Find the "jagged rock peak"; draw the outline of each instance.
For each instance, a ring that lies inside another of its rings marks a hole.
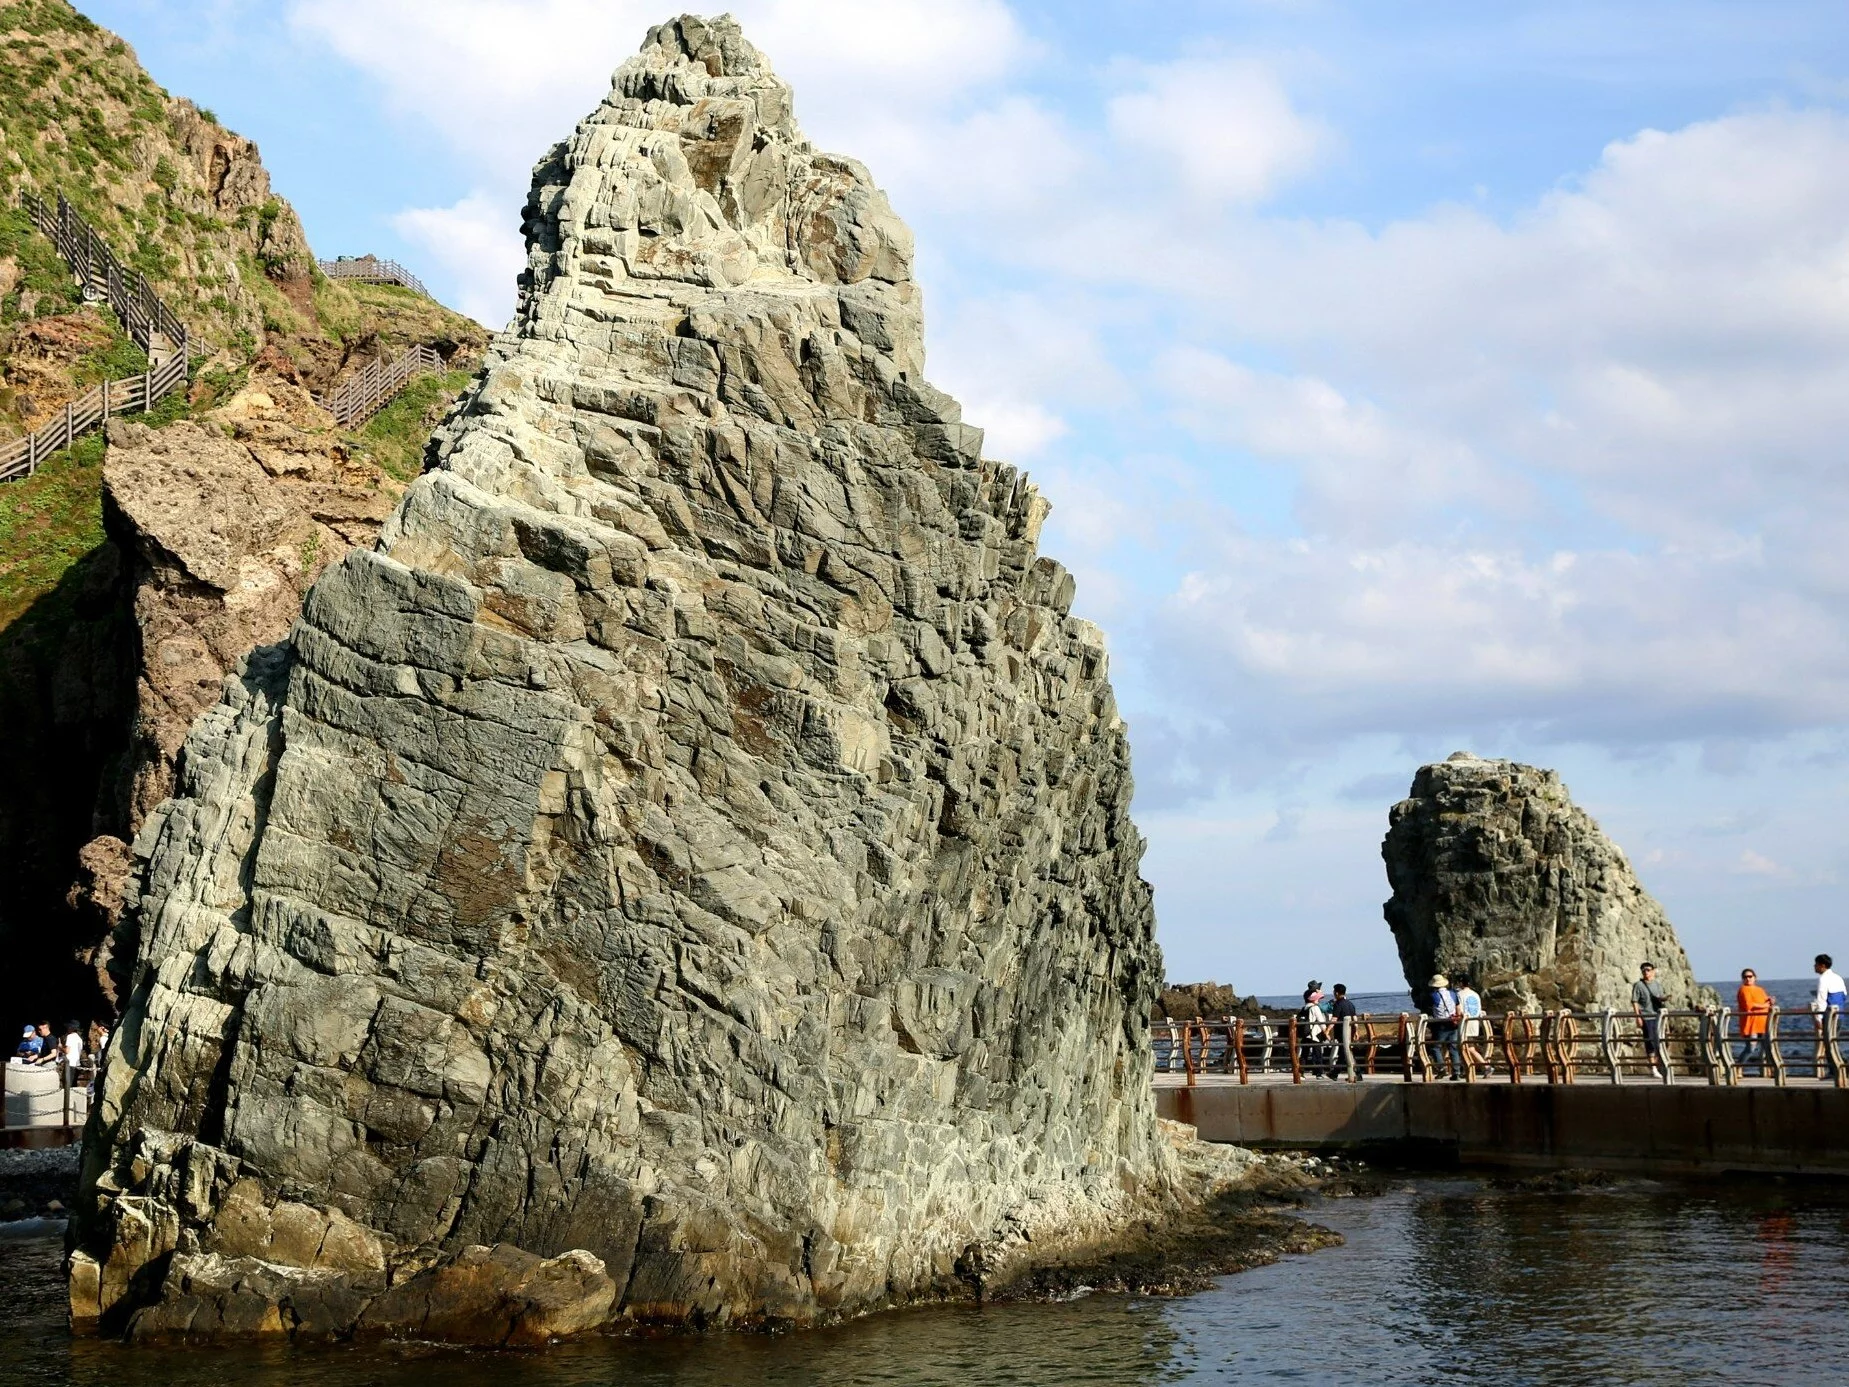
[[[615,270],[625,277],[683,281],[709,287],[803,281],[831,285],[876,280],[898,285],[911,280],[912,238],[861,163],[816,152],[794,124],[791,91],[768,67],[728,15],[711,21],[686,16],[652,30],[642,52],[617,69],[609,98],[536,169],[533,199],[527,205],[531,290],[542,294],[558,276],[597,279]],[[919,326],[914,315],[907,338],[915,346]]]
[[[730,22],[681,19],[655,29],[601,107],[535,168],[523,306],[371,550],[349,551],[316,582],[288,642],[256,653],[187,740],[178,790],[137,840],[140,877],[121,952],[136,958],[129,1005],[99,1096],[72,1267],[73,1315],[142,1334],[371,1331],[502,1341],[620,1322],[797,1323],[969,1288],[1096,1245],[1174,1205],[1181,1166],[1155,1130],[1147,1023],[1162,972],[1101,633],[1071,616],[1072,578],[1035,548],[1047,505],[925,381],[908,237],[861,166],[810,150],[789,116],[789,95]]]
[[[1696,982],[1683,948],[1661,906],[1641,885],[1621,850],[1574,804],[1557,772],[1461,751],[1416,772],[1409,798],[1393,806],[1382,853],[1393,894],[1383,910],[1397,942],[1408,985],[1420,996],[1434,972],[1468,975],[1492,1009],[1630,1007],[1630,989],[1642,961],[1654,962],[1675,1006],[1704,1004],[1713,994]]]

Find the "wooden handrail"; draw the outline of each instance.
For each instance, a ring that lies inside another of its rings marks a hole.
[[[186,382],[187,362],[178,355],[161,366],[135,376],[102,383],[66,405],[58,417],[32,434],[0,444],[0,483],[30,477],[47,458],[67,447],[111,417],[146,411]]]
[[[25,437],[0,443],[0,483],[34,475],[40,464],[113,416],[148,410],[188,380],[190,340],[185,326],[157,296],[141,272],[125,269],[107,244],[60,193],[55,211],[32,192],[22,192],[20,202],[37,229],[51,240],[87,292],[105,299],[133,340],[151,357],[148,369],[138,375],[100,384],[64,406],[61,416]],[[153,359],[164,352],[172,352],[158,363]]]
[[[443,370],[445,364],[441,355],[432,348],[419,343],[388,363],[382,357],[367,364],[318,401],[342,428],[356,429],[375,415],[418,375]]]

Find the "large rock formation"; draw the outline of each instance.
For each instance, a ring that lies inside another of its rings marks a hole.
[[[1573,802],[1557,773],[1504,760],[1485,760],[1460,752],[1416,772],[1409,798],[1393,806],[1382,853],[1393,894],[1383,909],[1395,937],[1409,986],[1420,996],[1433,972],[1466,973],[1494,1012],[1507,1009],[1630,1007],[1630,989],[1642,961],[1653,961],[1674,1005],[1690,1006],[1712,995],[1695,981],[1685,953],[1661,907],[1641,886],[1622,852]]]
[[[288,642],[255,652],[187,741],[177,793],[141,835],[135,983],[91,1127],[72,1281],[74,1317],[146,1332],[372,1331],[515,1340],[614,1321],[801,1322],[958,1288],[1103,1239],[1172,1194],[1174,1153],[1155,1136],[1145,1029],[1160,977],[1123,739],[1098,630],[1068,614],[1073,581],[1034,547],[1047,505],[1015,469],[990,461],[953,401],[926,383],[910,237],[860,164],[813,150],[793,123],[790,93],[727,19],[657,27],[601,106],[535,170],[521,311],[372,551],[353,550],[318,581]]]

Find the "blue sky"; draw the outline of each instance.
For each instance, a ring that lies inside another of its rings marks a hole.
[[[1462,747],[1558,768],[1669,909],[1702,974],[1798,975],[1817,948],[1848,955],[1849,687],[1849,12],[1839,3],[1199,0],[1162,7],[993,0],[747,0],[734,10],[786,79],[812,139],[865,160],[918,234],[932,373],[989,432],[989,454],[1027,465],[1056,507],[1043,544],[1080,575],[1079,610],[1106,627],[1137,762],[1138,805],[1171,975],[1287,992],[1310,974],[1372,988],[1397,983],[1377,842],[1416,765]],[[375,251],[411,264],[442,296],[496,326],[510,305],[527,168],[597,102],[610,71],[668,11],[626,0],[93,0],[86,12],[131,40],[157,78],[255,139],[322,255]]]

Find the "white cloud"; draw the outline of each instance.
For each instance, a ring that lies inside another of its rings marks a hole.
[[[1217,201],[1256,202],[1268,196],[1280,183],[1310,168],[1329,143],[1325,130],[1296,110],[1273,69],[1253,59],[1223,57],[1187,60],[1138,69],[1136,88],[1111,98],[1107,112],[1110,130],[1125,151],[1168,170],[1191,196]]]
[[[473,192],[451,209],[405,209],[398,224],[441,256],[469,313],[495,324],[510,316],[521,258],[516,243],[490,227],[517,224],[532,165],[602,100],[615,67],[634,53],[665,11],[641,0],[291,0],[287,15],[295,33],[322,43],[374,80],[391,110],[448,145],[467,166]],[[885,0],[873,7],[852,0],[741,0],[734,8],[749,38],[798,93],[797,114],[812,139],[891,166],[885,174],[924,200],[1022,198],[1049,180],[1064,181],[1073,161],[1055,121],[1025,99],[971,109],[966,95],[1031,59],[1033,48],[1003,0]],[[1016,405],[1010,413],[1029,422],[1032,410]]]
[[[408,240],[423,247],[429,257],[445,269],[459,289],[456,305],[462,312],[495,329],[509,318],[514,277],[525,260],[525,245],[517,216],[500,197],[477,191],[446,208],[408,208],[392,216],[392,226]]]
[[[1788,875],[1787,869],[1775,861],[1752,849],[1743,849],[1730,870],[1737,874],[1776,877]]]
[[[1615,140],[1592,167],[1508,218],[1453,204],[1379,225],[1265,215],[1262,202],[1327,155],[1334,138],[1296,105],[1276,69],[1220,53],[1101,72],[1088,109],[1020,89],[1039,52],[1001,0],[861,6],[745,0],[740,20],[798,92],[800,114],[818,142],[864,156],[926,235],[920,260],[932,274],[933,371],[990,433],[992,454],[1035,463],[1079,570],[1112,574],[1107,604],[1121,615],[1119,672],[1142,671],[1151,697],[1138,725],[1139,747],[1170,739],[1174,756],[1279,757],[1375,732],[1522,726],[1548,737],[1637,744],[1686,738],[1741,742],[1842,722],[1849,703],[1849,474],[1839,464],[1849,407],[1849,121],[1830,112],[1763,110]],[[294,20],[375,76],[392,101],[483,162],[478,190],[449,208],[406,210],[397,225],[445,259],[478,314],[503,319],[520,257],[513,227],[529,161],[585,112],[656,13],[620,0],[406,0],[375,15],[357,0],[294,0]],[[1260,537],[1240,511],[1254,460],[1284,480],[1296,536]],[[1189,462],[1153,472],[1124,445],[1166,408],[1197,443]],[[1114,422],[1117,438],[1096,445],[1077,417]],[[1124,561],[1135,546],[1165,552],[1161,565]]]

